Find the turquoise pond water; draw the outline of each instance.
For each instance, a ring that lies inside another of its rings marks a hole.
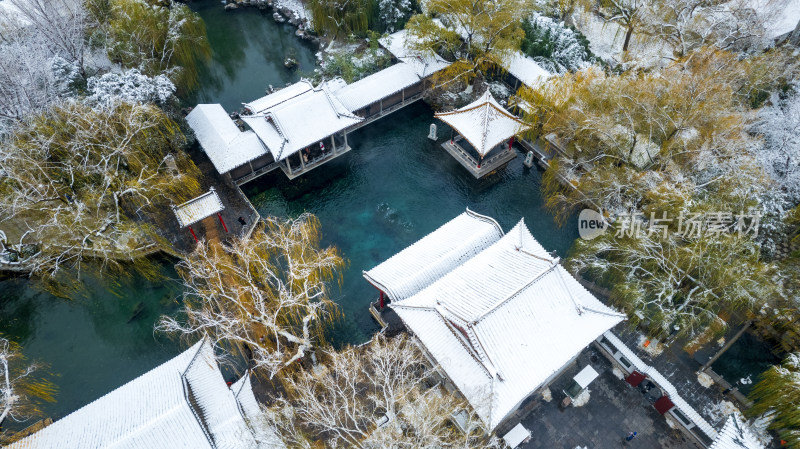
[[[440,147],[426,138],[433,112],[423,103],[418,103],[348,136],[353,151],[291,182],[279,171],[244,186],[244,190],[262,214],[296,215],[309,210],[322,220],[325,245],[336,245],[350,264],[344,273],[343,289],[333,292],[346,317],[332,332],[336,343],[363,342],[377,329],[366,308],[376,293],[360,274],[468,208],[495,217],[507,231],[523,216],[530,229],[546,248],[564,254],[578,234],[574,220],[561,229],[555,226],[550,215],[542,208],[539,192],[540,172],[523,168],[519,157],[498,173],[483,181],[475,180]],[[176,355],[183,346],[152,331],[159,315],[176,313],[181,289],[176,281],[152,283],[134,277],[112,292],[96,279],[86,280],[88,294],[65,301],[34,289],[27,279],[0,279],[0,333],[19,342],[29,358],[47,363],[60,390],[56,402],[43,407],[48,416],[58,419]],[[313,49],[291,36],[292,28],[274,23],[270,16],[253,9],[225,13],[220,2],[210,0],[191,4],[206,21],[214,55],[211,65],[202,71],[203,87],[191,101],[221,103],[228,111],[236,109],[240,103],[262,96],[268,83],[277,86],[299,79],[298,72],[285,70],[281,62],[290,47],[305,71],[313,69]],[[166,274],[174,279],[171,260],[163,263]],[[141,301],[142,312],[135,320],[129,321]],[[440,129],[440,137],[449,132]]]
[[[497,173],[480,180],[475,179],[436,143],[427,138],[428,126],[434,120],[432,110],[421,101],[348,135],[352,151],[290,182],[279,170],[244,186],[243,190],[262,215],[297,215],[305,211],[313,213],[322,221],[324,243],[336,245],[349,262],[344,278],[343,287],[336,297],[348,320],[339,330],[344,340],[364,340],[376,327],[366,308],[377,292],[363,279],[361,274],[435,229],[467,208],[494,217],[506,231],[523,218],[533,234],[549,250],[555,250],[562,256],[577,236],[577,223],[573,219],[562,228],[556,227],[551,216],[543,207],[539,190],[541,172],[524,168],[520,156]],[[440,123],[439,136],[449,136]]]

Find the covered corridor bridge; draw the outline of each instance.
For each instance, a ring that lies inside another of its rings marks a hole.
[[[239,186],[279,167],[291,180],[350,150],[347,140],[347,133],[393,112],[420,99],[430,75],[448,66],[448,62],[437,55],[424,56],[407,49],[405,30],[380,40],[398,63],[349,85],[340,79],[326,81],[315,87],[306,79],[244,105],[244,112],[238,125],[219,104],[199,104],[187,115],[187,122],[194,131],[199,143],[219,173]]]

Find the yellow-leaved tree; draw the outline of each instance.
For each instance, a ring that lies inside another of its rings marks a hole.
[[[195,336],[207,334],[216,345],[228,350],[241,350],[250,363],[250,367],[273,376],[291,366],[324,339],[324,329],[339,312],[328,296],[327,283],[341,280],[338,270],[345,264],[334,247],[320,248],[320,223],[313,215],[305,214],[293,219],[264,218],[249,237],[233,239],[229,244],[201,243],[196,250],[176,266],[185,286],[184,305],[186,318],[183,322],[168,316],[162,317],[156,329],[178,336]]]

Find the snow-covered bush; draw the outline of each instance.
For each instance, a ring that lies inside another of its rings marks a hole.
[[[521,48],[523,52],[534,59],[544,68],[551,72],[558,73],[563,73],[567,71],[576,71],[586,67],[594,61],[594,57],[589,50],[588,41],[578,32],[553,19],[534,13],[530,18],[523,21],[522,27],[525,33]]]
[[[800,203],[800,91],[800,81],[794,85],[795,94],[783,100],[776,98],[772,101],[772,105],[765,107],[758,111],[758,120],[755,126],[755,131],[763,136],[764,140],[756,155],[757,159],[767,173],[776,183],[791,208]]]
[[[393,32],[397,29],[402,28],[406,20],[408,19],[413,8],[411,0],[379,0],[378,4],[379,8],[379,15],[382,24],[389,33]]]
[[[88,79],[87,89],[89,94],[88,101],[101,107],[107,107],[120,100],[135,103],[149,103],[164,104],[173,94],[176,88],[166,75],[160,75],[153,77],[149,77],[143,74],[137,69],[131,69],[121,74],[115,73],[108,73],[101,76],[95,76]]]

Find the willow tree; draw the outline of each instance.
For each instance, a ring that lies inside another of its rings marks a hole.
[[[748,397],[754,402],[754,406],[746,411],[752,418],[767,414],[771,419],[769,428],[777,432],[781,439],[787,441],[790,447],[800,447],[800,410],[797,405],[800,400],[800,353],[791,353],[783,361],[781,365],[773,366],[763,373],[760,380],[753,388]]]
[[[336,37],[365,33],[369,28],[369,18],[373,15],[374,2],[370,0],[310,0],[308,6],[311,13],[312,27],[318,34]]]
[[[325,440],[328,447],[346,447],[368,449],[401,448],[450,448],[469,449],[501,447],[497,439],[487,435],[478,416],[464,399],[438,385],[426,388],[425,381],[431,381],[435,370],[428,364],[420,348],[405,335],[390,339],[378,333],[368,344],[357,347],[349,347],[339,352],[327,351],[321,355],[322,363],[312,371],[302,371],[285,382],[287,397],[281,398],[270,411],[272,419],[280,429],[280,433],[297,447],[317,447],[311,441]],[[459,412],[463,417],[463,431],[459,430],[451,420],[451,414]]]
[[[43,402],[54,402],[55,386],[43,376],[43,366],[35,363],[29,363],[21,352],[19,345],[5,338],[0,337],[0,428],[6,420],[22,422],[41,415],[41,406]],[[4,442],[10,435],[0,430],[0,442]]]
[[[182,148],[186,141],[177,124],[153,105],[118,102],[102,109],[94,109],[84,102],[71,101],[63,103],[25,121],[3,143],[4,150],[0,162],[0,225],[8,238],[5,246],[32,271],[55,274],[64,266],[79,267],[86,258],[99,258],[108,262],[135,257],[138,249],[161,240],[153,229],[170,220],[170,204],[183,202],[199,193],[198,170]]]
[[[409,35],[413,37],[413,46],[424,53],[444,53],[455,58],[455,62],[445,69],[435,75],[434,83],[440,87],[458,81],[467,82],[480,73],[485,74],[493,70],[501,70],[505,62],[519,50],[524,34],[519,20],[527,15],[529,8],[525,3],[513,0],[484,1],[478,0],[432,0],[426,3],[426,13],[413,16],[406,25]]]
[[[759,141],[746,131],[751,116],[747,110],[750,67],[730,53],[707,51],[697,53],[658,72],[613,76],[594,70],[565,75],[531,91],[520,92],[532,109],[526,117],[540,135],[552,134],[562,141],[564,154],[554,158],[545,174],[542,187],[547,205],[562,222],[579,207],[599,208],[614,224],[613,230],[594,240],[577,242],[568,262],[573,271],[589,273],[612,288],[612,301],[627,311],[633,322],[648,321],[651,333],[662,337],[677,330],[687,337],[711,327],[720,330],[731,313],[740,311],[745,314],[779,294],[775,268],[761,259],[758,245],[753,241],[758,218],[773,186],[751,153]],[[690,224],[702,232],[686,232]],[[739,225],[750,232],[735,232]]]
[[[341,279],[338,270],[344,262],[334,247],[320,248],[320,223],[313,215],[304,214],[295,219],[266,218],[262,220],[249,237],[233,239],[230,244],[200,243],[195,251],[176,266],[185,286],[184,305],[186,317],[184,323],[170,316],[161,317],[157,330],[181,336],[207,335],[224,350],[240,349],[249,360],[253,369],[266,371],[271,377],[304,357],[314,345],[324,340],[324,329],[336,315],[337,309],[328,296],[327,282]]]
[[[111,0],[110,18],[108,24],[108,54],[112,61],[117,62],[128,68],[137,68],[144,74],[152,77],[162,74],[167,74],[180,91],[190,90],[198,85],[198,65],[210,58],[211,50],[207,39],[205,25],[202,19],[183,4],[171,2],[162,7],[162,2],[154,0]]]

